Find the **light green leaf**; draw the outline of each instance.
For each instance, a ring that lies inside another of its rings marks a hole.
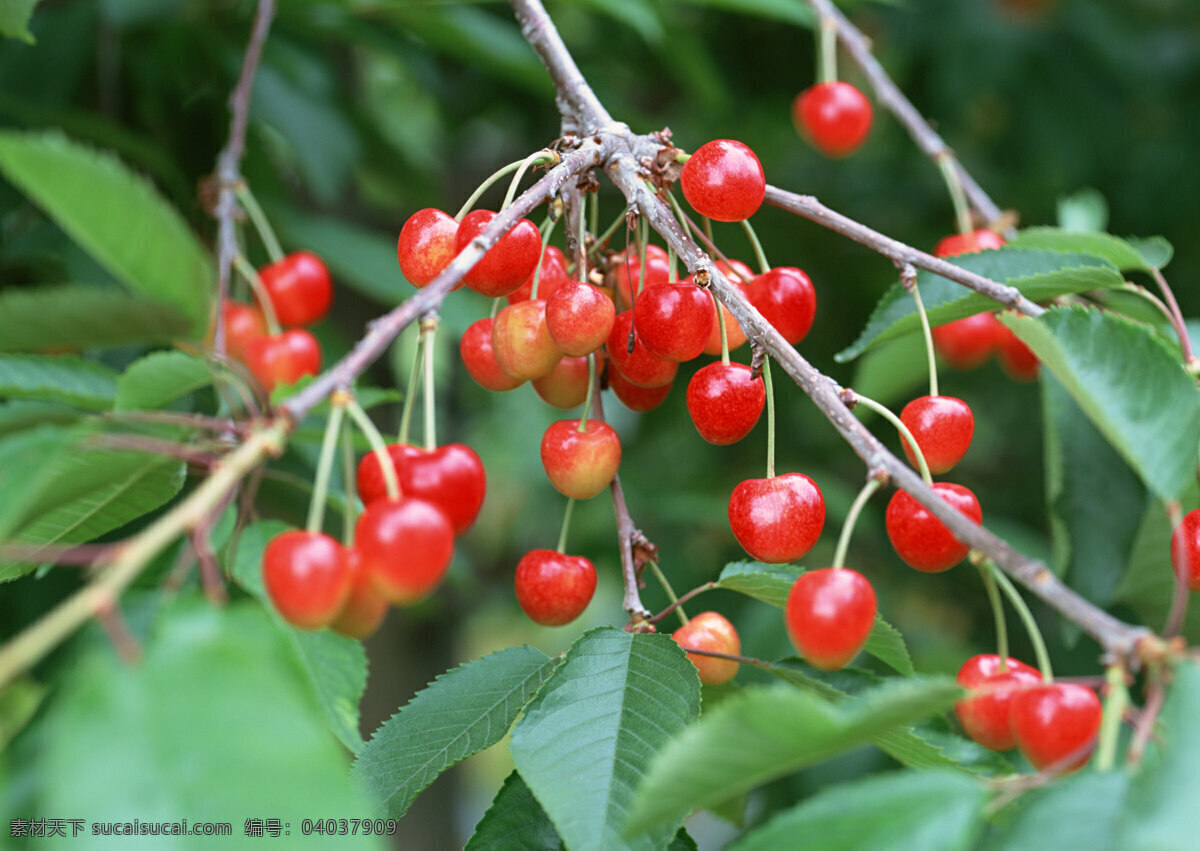
[[[1123,272],[1137,271],[1148,272],[1149,268],[1139,250],[1128,242],[1110,234],[1094,231],[1087,232],[1049,227],[1034,227],[1022,230],[1008,244],[1013,247],[1085,254],[1105,259]]]
[[[164,351],[150,354],[131,364],[118,380],[115,409],[119,411],[143,409],[158,409],[181,397],[212,383],[212,374],[204,360],[178,351]]]
[[[77,422],[86,414],[78,409],[57,403],[19,400],[0,403],[0,437],[16,432],[47,424],[66,425]]]
[[[209,257],[178,212],[147,182],[109,153],[97,151],[72,141],[57,132],[0,132],[0,171],[105,268],[130,289],[175,306],[188,319],[192,338],[202,336],[208,324],[211,295],[215,278]]]
[[[113,287],[67,284],[68,285],[13,289],[0,293],[0,351],[38,352],[59,347],[85,347],[164,342],[186,335],[190,322],[177,308],[165,303]]]
[[[1127,238],[1128,243],[1137,250],[1148,267],[1154,267],[1160,269],[1165,268],[1172,258],[1174,251],[1173,245],[1162,236],[1153,236],[1144,238],[1132,237]]]
[[[902,675],[911,676],[916,673],[901,632],[878,616],[864,646],[863,650],[888,665]]]
[[[1061,851],[1065,849],[1086,848],[1090,851],[1126,851],[1136,846],[1125,844],[1119,829],[1122,813],[1127,811],[1129,778],[1122,770],[1102,773],[1087,773],[1068,777],[1044,789],[1030,792],[1011,821],[1001,827],[986,845],[989,851]],[[1166,846],[1158,846],[1156,851],[1165,851]]]
[[[511,751],[518,770],[550,817],[567,846],[574,850],[627,848],[650,849],[664,846],[677,830],[684,813],[669,813],[647,831],[621,836],[630,809],[636,806],[641,794],[636,791],[646,769],[669,741],[699,715],[700,694],[695,672],[682,650],[668,636],[627,633],[607,626],[587,632],[573,644],[564,661],[525,712],[513,731]]]
[[[508,777],[494,799],[490,807],[476,826],[475,831],[465,847],[465,851],[508,851],[519,848],[523,851],[564,851],[565,847],[553,824],[518,773],[514,771]]]
[[[0,398],[48,400],[62,402],[93,410],[103,410],[111,407],[116,395],[117,374],[101,364],[75,356],[65,355],[0,354]]]
[[[1064,231],[1077,232],[1103,232],[1107,227],[1109,215],[1108,204],[1102,193],[1095,189],[1088,187],[1057,199],[1057,219],[1059,227]]]
[[[1168,346],[1145,327],[1105,312],[1078,307],[1053,307],[1037,319],[1008,316],[1000,317],[1035,353],[1106,438],[1156,495],[1164,499],[1177,499],[1190,484],[1200,435],[1200,393]]]
[[[899,851],[904,848],[922,851],[957,851],[969,849],[982,824],[979,818],[986,792],[980,783],[960,773],[904,771],[881,775],[829,788],[790,810],[784,811],[731,846],[729,851],[769,851],[793,846],[801,836],[805,851]]]
[[[34,44],[35,40],[27,27],[34,8],[40,0],[5,0],[0,5],[0,36],[19,39],[29,44]]]
[[[0,440],[0,542],[8,539],[30,512],[29,501],[37,496],[50,478],[48,459],[62,457],[78,438],[76,432],[51,425],[43,425],[15,433]]]

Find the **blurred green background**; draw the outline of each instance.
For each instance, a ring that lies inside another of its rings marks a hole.
[[[330,362],[359,336],[366,321],[412,293],[394,262],[395,235],[410,212],[431,205],[453,212],[490,171],[549,143],[560,133],[551,87],[503,3],[282,0],[255,89],[244,172],[289,247],[323,254],[338,282],[335,312],[318,331]],[[1054,224],[1060,200],[1088,188],[1107,202],[1109,231],[1118,235],[1165,235],[1177,249],[1168,273],[1187,315],[1198,312],[1200,189],[1200,6],[1189,0],[915,0],[904,4],[846,3],[889,72],[998,204],[1029,224]],[[757,151],[771,184],[806,194],[901,241],[928,248],[955,225],[938,172],[887,114],[879,114],[867,144],[849,160],[827,161],[798,139],[788,113],[793,97],[813,81],[814,45],[805,4],[780,0],[549,0],[548,9],[588,79],[613,115],[642,133],[669,127],[677,144],[688,151],[713,138],[737,137]],[[226,99],[237,72],[255,4],[246,0],[42,0],[31,21],[35,45],[9,40],[0,45],[0,125],[23,128],[53,127],[117,154],[149,177],[208,241],[214,232],[196,194],[228,132]],[[491,650],[525,641],[556,653],[590,624],[623,622],[612,511],[606,496],[578,506],[569,547],[594,559],[602,576],[598,596],[579,623],[554,630],[533,627],[514,605],[510,574],[524,550],[554,545],[564,501],[544,480],[537,449],[541,431],[561,414],[540,403],[529,386],[498,396],[475,387],[456,359],[457,335],[490,304],[464,290],[447,301],[439,344],[439,437],[473,445],[488,467],[489,494],[478,523],[461,541],[447,587],[417,609],[394,613],[368,645],[372,678],[362,710],[367,734],[438,672]],[[697,437],[681,401],[693,365],[684,367],[665,406],[634,416],[606,395],[606,408],[626,447],[622,476],[634,520],[661,549],[663,568],[679,592],[715,577],[725,562],[743,557],[724,519],[728,494],[742,478],[764,475],[765,423],[736,447],[712,448]],[[896,350],[862,364],[836,365],[831,356],[852,341],[895,273],[885,259],[807,222],[766,207],[754,220],[772,263],[804,267],[818,289],[818,322],[799,350],[831,376],[897,406],[922,392],[923,360]],[[980,494],[986,524],[1032,555],[1048,556],[1038,386],[1012,382],[992,363],[972,373],[944,372],[942,392],[969,400],[977,417],[976,443],[952,477]],[[940,576],[919,575],[900,564],[882,532],[883,497],[877,497],[862,516],[849,561],[876,582],[883,615],[903,632],[920,670],[954,672],[966,655],[991,649],[991,617],[976,574],[967,565]],[[830,559],[840,522],[862,480],[863,467],[798,390],[777,382],[780,433],[777,467],[810,474],[824,490],[829,510],[826,533],[806,564],[820,568]],[[8,287],[55,281],[101,281],[105,274],[7,184],[0,184],[0,280]],[[419,798],[401,825],[397,848],[444,848],[462,844],[506,771],[503,747],[446,774]],[[777,611],[717,592],[691,605],[720,609],[738,624],[745,653],[770,659],[789,652]],[[1060,674],[1095,674],[1095,646],[1050,628]],[[365,379],[376,386],[402,385],[414,342],[409,334]],[[306,494],[275,484],[264,492],[263,513],[300,523]],[[818,768],[821,778],[869,770],[884,760],[872,750]],[[716,238],[730,256],[753,260],[739,227],[717,225]],[[601,191],[602,220],[617,215],[624,204],[609,186]],[[375,409],[381,428],[395,429],[396,406]],[[643,597],[651,609],[667,599],[651,579]],[[1014,622],[1016,655],[1031,655]],[[807,772],[786,782],[804,789],[814,780]],[[16,595],[61,594],[61,584]],[[842,62],[846,78],[861,83],[857,70]]]

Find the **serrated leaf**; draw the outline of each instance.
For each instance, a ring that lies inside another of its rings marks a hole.
[[[111,154],[88,148],[55,131],[39,132],[0,131],[0,171],[85,250],[130,289],[175,306],[187,318],[192,337],[200,337],[208,325],[214,275],[209,257],[178,212],[143,178],[135,174]]]
[[[1000,317],[1036,354],[1044,367],[1050,370],[1098,429],[1155,494],[1164,499],[1178,499],[1191,482],[1200,434],[1200,393],[1168,346],[1145,327],[1105,312],[1078,307],[1052,307],[1036,320],[1009,315]]]
[[[920,849],[924,851],[957,851],[970,848],[982,824],[979,818],[986,792],[979,782],[959,773],[905,771],[876,776],[826,789],[797,806],[774,816],[771,820],[730,846],[730,851],[772,851],[794,845],[798,837],[803,837],[804,851],[857,851],[896,851],[900,849]]]
[[[901,679],[835,705],[811,694],[786,687],[752,688],[725,702],[673,739],[652,764],[638,791],[628,830],[640,830],[684,815],[693,808],[707,806],[855,747],[903,725],[949,708],[963,692],[950,678]]]
[[[35,40],[27,27],[34,8],[40,0],[5,0],[0,6],[0,36],[19,39],[29,44],[34,44]]]
[[[33,288],[19,288],[0,293],[0,351],[36,352],[59,347],[94,347],[163,342],[186,335],[190,322],[175,306],[113,287],[68,284]]]
[[[1048,227],[1034,227],[1021,230],[1008,244],[1014,247],[1091,255],[1106,260],[1122,271],[1137,271],[1148,272],[1149,268],[1138,249],[1123,239],[1106,233],[1094,231],[1079,231]]]
[[[459,666],[441,675],[380,727],[358,756],[353,771],[364,787],[376,797],[381,808],[392,818],[401,818],[417,795],[448,768],[502,740],[518,715],[554,670],[558,662],[535,649],[525,646],[509,648]]]
[[[1003,825],[986,845],[989,851],[1059,851],[1063,849],[1086,848],[1090,851],[1125,851],[1136,846],[1124,844],[1119,828],[1122,812],[1127,810],[1129,777],[1121,770],[1101,773],[1086,773],[1065,778],[1046,788],[1030,792],[1019,805],[1020,809],[1010,822]],[[1166,851],[1161,845],[1157,851]]]
[[[510,749],[519,772],[550,817],[567,846],[573,850],[626,848],[649,849],[664,846],[676,832],[684,814],[670,814],[649,830],[621,836],[628,815],[637,802],[637,787],[656,755],[699,714],[700,693],[695,671],[678,645],[665,635],[630,634],[615,628],[605,627],[589,631],[580,637],[514,728]]]
[[[916,673],[901,632],[878,616],[864,646],[863,650],[888,665],[902,675],[911,676]]]
[[[30,498],[35,497],[47,479],[49,465],[47,460],[61,456],[78,437],[74,431],[50,425],[26,429],[0,440],[0,541],[5,541],[28,515]]]
[[[152,353],[136,361],[128,367],[118,380],[115,410],[151,410],[164,407],[172,401],[212,383],[213,377],[206,362],[199,358],[177,351],[165,351]]]
[[[518,773],[514,771],[507,778],[487,811],[476,826],[474,833],[465,846],[465,851],[508,851],[519,848],[523,851],[564,851],[564,846],[553,824]]]
[[[0,398],[46,400],[62,402],[91,410],[102,410],[110,408],[116,396],[117,373],[99,363],[68,355],[0,354]]]
[[[991,250],[948,258],[954,264],[993,280],[1016,288],[1032,301],[1042,301],[1066,294],[1123,286],[1124,278],[1112,264],[1100,258],[1088,255],[1005,247],[997,250]],[[879,343],[919,331],[921,326],[914,299],[898,281],[881,298],[857,340],[834,357],[839,362],[849,361]],[[947,279],[922,270],[918,274],[917,285],[931,325],[937,325],[997,308],[997,303]]]

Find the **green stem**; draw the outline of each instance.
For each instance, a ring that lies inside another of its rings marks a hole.
[[[742,220],[741,224],[751,244],[760,272],[765,274],[771,269],[761,243],[751,223],[747,220]]]
[[[336,397],[332,401],[332,407],[323,438],[306,525],[306,530],[310,533],[320,532],[323,527],[325,508],[334,457],[341,428],[345,413],[345,408]]]
[[[530,301],[537,299],[540,280],[540,276],[544,262],[548,243],[557,222],[555,219],[548,219],[548,223],[542,235],[541,252],[535,270],[531,287]]]
[[[682,625],[686,626],[689,620],[670,583],[655,561],[648,561],[647,564],[649,566],[666,593],[678,617],[680,618]]]
[[[855,394],[857,404],[861,404],[885,418],[900,432],[903,440],[907,442],[917,460],[920,473],[926,484],[933,485],[932,477],[926,461],[922,452],[910,430],[891,410],[866,396]]]
[[[437,317],[421,320],[421,337],[424,353],[424,435],[425,449],[430,452],[437,448],[436,428],[435,355],[435,341],[437,326]]]
[[[773,478],[775,474],[775,432],[776,428],[775,415],[775,405],[770,363],[770,356],[764,356],[762,376],[765,384],[767,411],[767,478]]]
[[[352,546],[357,516],[356,471],[355,455],[352,435],[349,429],[343,429],[341,436],[342,457],[345,500],[345,509],[343,513],[343,544],[347,547]]]
[[[882,486],[882,479],[872,476],[864,485],[856,497],[849,510],[841,531],[836,548],[832,568],[843,568],[847,551],[859,515],[869,498]]]
[[[596,374],[597,370],[596,355],[594,352],[588,355],[588,384],[584,403],[577,431],[584,434],[587,430],[588,419],[590,415],[596,386]]]
[[[578,261],[575,278],[580,281],[587,282],[588,278],[587,256],[586,245],[585,211],[581,203],[578,213],[578,231],[577,235],[578,247],[576,254]]]
[[[1106,681],[1108,688],[1108,695],[1105,701],[1102,721],[1099,733],[1095,766],[1097,771],[1108,771],[1112,769],[1115,761],[1120,725],[1126,710],[1131,703],[1125,681],[1125,671],[1121,665],[1113,665],[1106,670]]]
[[[568,501],[564,514],[556,550],[559,554],[565,554],[566,543],[572,515],[576,500],[572,496]]]
[[[237,184],[235,191],[239,201],[250,217],[255,228],[263,242],[268,254],[273,262],[280,260],[284,257],[284,252],[264,212],[246,183],[242,181]]]
[[[527,159],[522,159],[510,163],[497,170],[482,182],[475,190],[460,209],[454,218],[460,223],[472,209],[481,196],[502,177],[522,167]]]
[[[996,633],[997,652],[1000,659],[1000,671],[1006,671],[1008,667],[1009,651],[1006,619],[1001,597],[994,578],[991,571],[980,565],[980,574],[986,590],[993,613]]]
[[[632,280],[631,283],[631,291],[634,297],[640,295],[645,285],[646,275],[646,259],[649,236],[649,226],[645,217],[639,217],[639,232],[638,236],[639,250],[639,262],[638,279],[636,292],[632,292]]]
[[[597,254],[603,251],[605,246],[619,227],[624,223],[626,216],[623,211],[611,223],[600,236],[597,237],[589,253],[593,254]],[[598,206],[593,206],[594,219],[598,216]],[[593,233],[598,225],[593,223]]]
[[[405,396],[397,442],[403,445],[408,444],[412,417],[415,405],[415,401],[420,385],[422,363],[424,354],[423,343],[423,335],[419,333],[416,341],[416,345]]]
[[[521,180],[528,168],[534,164],[555,163],[560,159],[558,155],[548,150],[541,150],[530,155],[518,163],[516,173],[511,181],[500,210],[501,213],[510,205],[515,197]]]
[[[590,229],[593,234],[599,233],[599,201],[598,192],[591,193],[591,225]],[[598,240],[594,247],[595,249],[599,246],[601,240]]]
[[[818,66],[817,70],[819,82],[832,82],[837,80],[837,23],[832,17],[824,17],[820,20],[819,29],[818,52]]]
[[[918,311],[924,337],[928,361],[930,396],[936,397],[939,395],[938,388],[938,380],[934,345],[929,320],[914,276],[911,292]]]
[[[973,230],[969,208],[959,175],[952,158],[947,152],[944,151],[936,156],[937,163],[949,191],[954,209],[957,226],[960,233],[964,234]]]
[[[381,468],[385,483],[388,498],[392,500],[400,500],[401,494],[397,473],[382,437],[377,428],[356,401],[352,400],[347,403],[346,409],[357,426],[367,438]]]
[[[721,344],[721,363],[725,366],[729,365],[730,361],[727,330],[724,312],[720,303],[713,292],[710,289],[710,295],[713,300],[714,306],[716,310],[720,334]]]
[[[490,318],[495,319],[495,318],[499,311],[505,305],[506,301],[504,297],[496,297],[492,302],[490,314]]]
[[[1038,665],[1044,681],[1048,683],[1053,682],[1053,670],[1044,640],[1028,606],[1010,580],[991,560],[985,562],[986,567],[992,574],[1001,589],[1009,599],[1021,620],[1033,645]]]
[[[265,288],[257,271],[249,262],[245,256],[239,253],[234,256],[233,263],[236,269],[249,285],[262,312],[267,326],[268,333],[273,336],[281,333],[281,327],[271,299]]]

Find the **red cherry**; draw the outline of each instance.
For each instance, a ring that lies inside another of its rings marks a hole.
[[[924,572],[941,572],[958,564],[967,554],[969,546],[956,539],[943,523],[905,491],[897,490],[889,502],[885,516],[885,525],[889,539],[900,558],[910,566]],[[975,496],[970,490],[958,484],[939,482],[933,484],[933,488],[943,500],[976,524],[982,521],[981,509]]]
[[[785,603],[785,623],[790,639],[801,655],[814,667],[824,670],[840,670],[853,659],[864,645],[874,626],[877,612],[877,600],[872,586],[862,574],[847,568],[824,568],[804,573],[793,584]]]
[[[594,565],[586,557],[566,555],[552,550],[536,549],[525,554],[518,563],[514,578],[514,583],[517,600],[525,614],[536,623],[546,626],[560,626],[575,620],[584,610],[592,599],[597,581]]]
[[[607,352],[610,363],[631,383],[643,387],[656,387],[671,383],[678,369],[678,363],[658,358],[649,351],[635,332],[634,339],[634,347],[632,353],[628,349],[628,342],[631,328],[634,324],[634,313],[630,309],[617,314],[607,340]]]
[[[283,618],[298,628],[314,630],[328,625],[337,615],[350,593],[352,577],[344,549],[337,541],[321,533],[293,530],[281,534],[272,539],[262,554],[262,578],[268,595]]]
[[[944,396],[923,396],[913,400],[906,405],[900,416],[902,422],[911,432],[923,454],[931,473],[940,474],[952,469],[965,454],[971,442],[974,429],[974,419],[970,406],[959,398]],[[902,445],[911,464],[917,465],[916,456],[907,440],[901,438]]]
[[[386,448],[396,471],[401,495],[426,500],[442,511],[450,522],[456,535],[461,534],[474,522],[482,505],[486,491],[486,472],[478,455],[469,447],[460,443],[442,445],[431,451],[409,445],[393,444]],[[365,506],[386,498],[386,484],[375,452],[369,452],[361,459],[357,474],[357,490]]]
[[[548,246],[544,254],[538,286],[538,297],[546,301],[561,286],[570,280],[567,271],[565,258],[561,250],[553,246]],[[509,304],[529,299],[532,293],[533,277],[537,273],[536,265],[534,270],[519,288],[505,296]]]
[[[264,316],[258,307],[226,299],[222,304],[222,320],[225,338],[225,350],[228,355],[239,360],[244,360],[246,347],[255,340],[267,336],[267,328]]]
[[[680,176],[680,186],[687,201],[698,213],[716,221],[731,222],[741,221],[753,215],[761,206],[765,193],[765,177],[760,161],[751,149],[740,141],[719,139],[708,142],[695,151],[683,166]]]
[[[587,357],[563,357],[550,373],[532,382],[534,388],[540,398],[551,406],[565,410],[576,408],[586,400],[589,373]]]
[[[316,375],[320,368],[321,354],[319,343],[308,331],[301,329],[292,329],[273,336],[265,336],[252,341],[247,345],[244,356],[245,365],[263,388],[269,393],[279,384],[293,384],[305,375]]]
[[[1171,543],[1171,557],[1173,568],[1177,576],[1185,580],[1191,591],[1200,592],[1200,509],[1195,509],[1185,515],[1180,523],[1173,531]]]
[[[683,648],[738,655],[741,651],[740,638],[734,626],[722,615],[713,611],[706,611],[692,617],[687,624],[676,630],[671,637]],[[737,674],[739,662],[689,652],[686,657],[697,669],[701,683],[705,685],[719,685],[729,681]]]
[[[796,345],[806,336],[812,325],[816,308],[815,290],[810,279],[802,270],[792,267],[776,267],[754,278],[747,287],[746,294],[750,302],[777,331],[792,345]]]
[[[611,273],[613,289],[624,305],[631,308],[634,304],[636,295],[649,287],[668,283],[670,279],[668,254],[661,246],[649,245],[645,249],[646,269],[643,283],[639,253],[634,249],[618,254],[614,259]]]
[[[462,278],[468,287],[488,297],[505,296],[519,288],[533,272],[541,254],[541,236],[536,225],[526,219],[520,219]],[[474,210],[466,215],[460,223],[455,238],[455,254],[461,253],[473,239],[483,233],[497,214],[487,210]]]
[[[589,499],[608,487],[618,470],[621,456],[621,445],[617,433],[606,423],[589,418],[584,431],[579,431],[580,419],[552,422],[543,435],[540,452],[543,466],[552,485],[562,494],[578,499]]]
[[[1007,670],[1000,671],[1000,657],[995,654],[973,656],[964,662],[957,675],[957,682],[964,688],[974,692],[973,696],[958,701],[955,705],[955,713],[964,730],[971,739],[981,745],[995,751],[1008,751],[1016,746],[1010,723],[1011,700],[1018,689],[1039,685],[1043,681],[1037,670],[1011,657],[1007,659]]]
[[[679,362],[690,360],[700,355],[708,341],[715,318],[715,310],[710,293],[691,284],[664,284],[645,289],[637,299],[634,311],[634,319],[638,335],[649,352],[658,358]]]
[[[441,210],[434,208],[425,208],[412,214],[401,229],[397,245],[397,257],[401,272],[408,281],[417,288],[423,288],[441,273],[456,255],[455,240],[459,225],[455,219]],[[454,288],[461,288],[465,284],[460,281]]]
[[[450,521],[441,510],[428,501],[403,495],[400,500],[382,499],[369,504],[358,520],[355,531],[355,545],[360,551],[364,566],[380,594],[392,603],[399,605],[413,604],[428,596],[441,581],[449,566],[453,553],[454,531]]]
[[[825,504],[820,489],[812,479],[797,471],[769,478],[744,480],[734,490],[729,501],[728,514],[732,531],[739,544],[754,558],[765,563],[783,563],[799,559],[810,551],[822,532],[825,516]]]
[[[546,320],[549,333],[556,347],[566,355],[581,356],[589,354],[602,346],[612,329],[615,318],[615,307],[610,297],[596,287],[586,283],[570,280],[559,286],[546,300]]]
[[[545,311],[547,303],[541,298],[534,300],[527,300],[506,306],[497,313],[492,326],[492,348],[496,361],[504,372],[517,380],[530,380],[540,378],[550,373],[562,358],[562,353],[554,344],[548,330]]]
[[[1002,248],[1006,243],[1002,236],[990,230],[984,229],[979,229],[965,233],[949,235],[940,240],[934,249],[935,256],[943,258],[979,252],[985,250]]]
[[[711,444],[726,445],[739,441],[750,432],[759,419],[765,404],[766,392],[762,377],[752,378],[750,367],[739,363],[726,364],[716,362],[706,365],[694,374],[688,384],[686,402],[690,416],[702,438]]]
[[[973,369],[983,364],[998,346],[1000,333],[1004,328],[991,312],[986,312],[950,322],[931,329],[935,347],[949,365],[959,369]]]
[[[307,325],[317,322],[327,313],[332,301],[333,290],[329,274],[323,262],[314,253],[301,251],[291,254],[259,270],[260,279],[271,300],[279,323],[285,327]]]
[[[747,286],[754,276],[747,264],[737,260],[732,260],[728,263],[719,260],[715,265],[743,294],[747,295]],[[725,321],[728,350],[732,352],[746,342],[746,335],[727,307],[721,304],[720,309]],[[713,323],[708,340],[704,349],[705,354],[720,355],[722,350],[719,320],[714,310]],[[684,283],[693,283],[694,275],[684,279]]]
[[[653,388],[645,388],[632,384],[617,369],[610,369],[607,374],[608,385],[625,407],[636,412],[645,412],[653,409],[661,405],[668,395],[672,386],[672,382]]]
[[[362,640],[375,633],[381,624],[387,613],[388,603],[375,587],[363,564],[361,554],[355,547],[345,551],[351,577],[351,589],[346,601],[337,616],[331,624],[331,628],[344,635]]]
[[[1010,722],[1016,745],[1033,766],[1039,770],[1052,767],[1059,772],[1073,771],[1086,764],[1094,747],[1102,719],[1102,705],[1096,694],[1086,687],[1076,684],[1052,683],[1015,691],[1010,706]]]
[[[1002,368],[1011,378],[1021,381],[1031,381],[1036,379],[1039,371],[1039,359],[1011,330],[997,320],[997,355]]]
[[[873,117],[873,110],[870,102],[858,88],[843,81],[829,81],[816,84],[806,89],[795,98],[792,107],[793,120],[800,135],[808,139],[820,151],[828,157],[844,157],[857,150],[869,134]]]
[[[502,370],[494,355],[492,334],[494,321],[490,316],[476,321],[467,328],[460,340],[460,355],[469,374],[478,384],[486,389],[499,392],[511,390],[524,383],[523,379],[514,378]]]

